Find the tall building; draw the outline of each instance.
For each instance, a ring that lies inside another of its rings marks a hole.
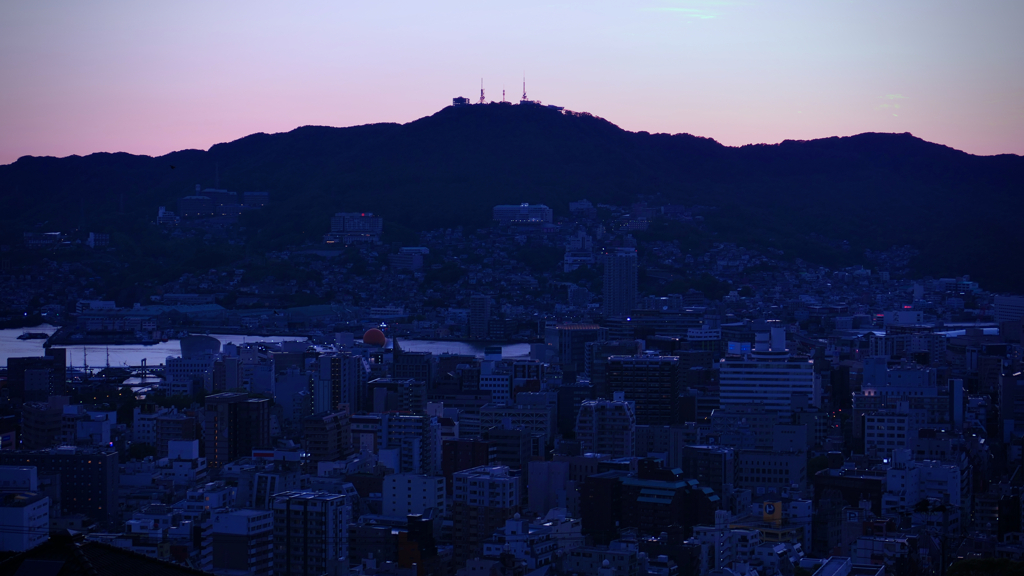
[[[560,365],[564,373],[581,373],[585,372],[587,343],[604,341],[607,330],[595,324],[568,323],[549,325],[545,330],[545,344],[552,346],[558,355]]]
[[[112,449],[106,451],[96,448],[62,447],[48,450],[28,451],[0,451],[0,466],[34,466],[40,475],[59,475],[60,508],[51,510],[51,515],[82,514],[110,528],[119,523],[118,490],[119,481],[118,454]]]
[[[206,456],[210,468],[218,468],[240,457],[249,456],[254,448],[267,448],[270,443],[270,402],[266,399],[251,399],[244,393],[225,392],[206,397],[206,419],[205,434]]]
[[[304,429],[303,448],[307,455],[307,461],[314,471],[319,462],[342,460],[352,454],[352,438],[349,412],[346,408],[336,412],[325,412],[304,418]]]
[[[339,575],[348,573],[348,535],[352,517],[352,510],[344,495],[324,492],[292,491],[275,494],[273,506],[274,531],[273,538],[273,574],[280,576],[302,576]]]
[[[62,348],[47,348],[43,357],[32,357],[8,358],[7,365],[8,373],[6,386],[10,392],[10,398],[25,401],[45,402],[51,396],[64,394],[66,387],[66,350]]]
[[[311,382],[314,413],[336,412],[341,404],[347,404],[354,409],[362,405],[365,386],[368,378],[369,368],[364,358],[350,353],[330,353],[322,355],[316,360],[317,364]]]
[[[580,441],[584,452],[607,454],[617,457],[633,457],[635,452],[635,436],[636,418],[632,403],[624,401],[621,393],[616,393],[616,399],[611,401],[603,399],[585,401],[581,405],[576,424],[576,438]]]
[[[681,458],[683,473],[688,477],[695,478],[703,485],[708,486],[719,494],[724,494],[724,484],[734,485],[735,462],[733,449],[719,446],[705,446],[689,445],[683,447]]]
[[[637,299],[637,256],[635,248],[618,248],[607,252],[604,256],[605,267],[604,274],[604,289],[603,294],[604,302],[603,313],[606,318],[628,315],[635,306]]]
[[[488,295],[477,294],[470,297],[470,305],[469,334],[470,338],[482,339],[487,337],[488,333],[488,325],[490,318],[490,306],[491,300]]]
[[[642,342],[634,340],[615,341],[598,341],[587,343],[585,347],[585,367],[584,372],[589,379],[593,388],[594,397],[601,398],[608,398],[612,397],[607,385],[607,364],[610,356],[636,356],[643,353]]]
[[[720,363],[720,404],[722,408],[735,410],[758,407],[777,412],[785,418],[792,414],[794,396],[803,396],[805,404],[816,405],[820,402],[811,360],[792,358],[786,348],[784,328],[772,328],[770,337],[768,332],[757,332],[754,350],[741,359],[726,359]]]
[[[273,572],[273,556],[274,512],[270,510],[225,510],[214,515],[212,534],[212,543],[213,553],[212,564],[215,571],[234,571],[261,576],[267,576]]]
[[[611,356],[608,360],[606,371],[607,387],[611,393],[622,392],[624,400],[635,404],[636,425],[668,425],[676,423],[678,397],[680,392],[682,375],[679,366],[679,359],[675,356]]]
[[[511,518],[520,511],[520,478],[510,475],[508,466],[495,466],[470,469],[454,473],[453,502],[453,540],[455,545],[454,558],[456,565],[460,565],[482,553],[483,542],[492,535],[495,530],[503,526],[506,520]]]

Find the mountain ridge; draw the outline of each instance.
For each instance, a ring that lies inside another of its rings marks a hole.
[[[57,227],[109,227],[123,204],[125,215],[151,221],[159,204],[175,210],[177,198],[189,194],[197,182],[211,188],[215,172],[228,190],[269,190],[273,209],[245,215],[245,226],[254,229],[253,248],[268,249],[315,240],[328,229],[330,214],[347,209],[380,213],[391,228],[406,230],[406,238],[419,229],[488,224],[493,204],[526,202],[545,203],[564,216],[570,201],[587,198],[596,203],[628,205],[640,195],[661,198],[661,202],[718,207],[708,223],[721,239],[800,251],[810,234],[851,243],[856,251],[909,243],[923,252],[915,266],[921,274],[971,274],[1003,289],[1024,287],[1024,273],[1003,270],[1021,263],[1020,255],[1010,250],[1015,222],[1009,215],[1024,211],[1024,158],[1013,154],[977,156],[904,133],[873,133],[732,147],[701,136],[625,131],[609,121],[586,113],[562,112],[545,107],[492,104],[447,108],[406,124],[380,123],[348,127],[303,126],[284,133],[257,133],[203,150],[183,150],[155,157],[117,152],[59,158],[26,156],[0,168],[0,222],[8,232],[3,241],[15,243],[17,234],[43,222]]]

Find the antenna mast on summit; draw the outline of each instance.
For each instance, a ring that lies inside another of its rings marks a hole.
[[[479,104],[484,104],[485,102],[485,93],[483,85],[483,79],[481,79],[481,84],[480,95]]]
[[[525,75],[524,73],[523,80],[523,92],[521,100],[523,101],[527,101],[528,100],[527,95],[525,79]]]

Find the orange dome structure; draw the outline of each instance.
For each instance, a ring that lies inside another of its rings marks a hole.
[[[372,345],[382,347],[386,344],[387,338],[381,330],[375,328],[371,328],[364,333],[362,339],[364,344]]]

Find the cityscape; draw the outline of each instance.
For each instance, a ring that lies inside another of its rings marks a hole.
[[[0,8],[0,70],[7,80],[0,109],[0,576],[1012,576],[1024,575],[1024,175],[1020,24],[1024,5],[987,0],[967,11],[949,0],[892,4],[675,0],[629,3],[474,5],[219,2],[160,7],[112,1],[52,8],[16,0]]]
[[[916,251],[911,245],[863,254],[863,265],[832,268],[726,242],[690,249],[651,232],[663,226],[704,231],[710,207],[663,204],[641,198],[631,206],[595,205],[582,197],[561,214],[542,204],[495,205],[489,227],[425,230],[414,247],[383,243],[386,220],[368,211],[337,212],[319,243],[266,255],[294,277],[252,280],[243,269],[184,275],[132,307],[107,299],[59,255],[101,250],[109,240],[93,232],[83,244],[57,233],[49,244],[26,232],[23,249],[47,254],[33,270],[4,275],[7,309],[55,323],[6,331],[39,348],[35,356],[7,358],[3,394],[4,549],[29,552],[75,535],[83,550],[100,544],[212,574],[656,574],[660,575],[939,574],[960,560],[1023,557],[1021,477],[1024,297],[991,293],[968,277],[920,278],[908,266]],[[166,236],[206,233],[208,242],[233,242],[209,231],[229,229],[245,210],[262,210],[274,196],[197,187],[171,211],[159,206],[152,226]],[[110,349],[177,342],[165,359],[110,362]],[[290,307],[297,295],[333,302]],[[238,334],[241,341],[223,341],[207,334]]]

